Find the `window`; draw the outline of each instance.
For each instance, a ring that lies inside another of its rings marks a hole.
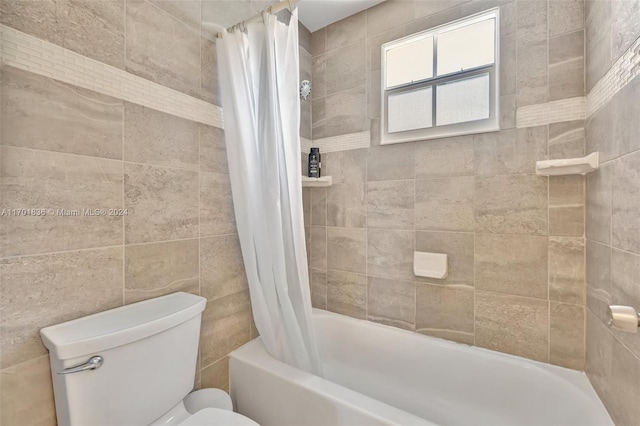
[[[498,9],[488,11],[382,45],[382,107],[381,144],[387,144],[499,130],[499,83],[498,72],[499,32]]]

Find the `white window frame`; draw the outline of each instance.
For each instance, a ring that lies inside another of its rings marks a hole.
[[[381,118],[380,129],[382,145],[463,135],[500,131],[500,77],[499,73],[500,65],[500,31],[499,8],[494,8],[489,10],[420,32],[381,45]],[[437,42],[439,34],[488,19],[495,18],[495,28],[494,63],[447,74],[442,76],[437,76]],[[436,93],[438,84],[460,80],[489,73],[489,109],[490,113],[489,118],[440,126],[436,126]],[[433,57],[433,77],[416,82],[413,82],[387,89],[386,84],[386,54],[388,50],[416,41],[426,37],[433,37],[434,42]],[[389,95],[405,92],[428,86],[432,86],[432,127],[393,133],[388,133],[387,100]]]

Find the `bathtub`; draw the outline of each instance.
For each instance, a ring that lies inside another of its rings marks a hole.
[[[237,411],[264,426],[341,425],[517,425],[600,426],[613,424],[606,410],[583,373],[492,351],[473,347],[315,309],[314,314],[325,378],[318,377],[277,361],[266,352],[259,337],[230,354],[230,391]]]

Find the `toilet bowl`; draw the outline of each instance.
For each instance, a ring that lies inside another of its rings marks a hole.
[[[232,411],[231,399],[224,391],[217,389],[204,389],[192,392],[195,377],[201,318],[207,299],[187,293],[180,292],[132,304],[45,328],[41,330],[41,337],[49,352],[58,425],[128,426],[133,425],[258,425],[250,419]]]

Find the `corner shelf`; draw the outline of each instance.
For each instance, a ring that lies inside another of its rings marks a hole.
[[[332,185],[332,176],[323,176],[319,178],[310,178],[302,175],[302,187],[328,187]]]
[[[584,175],[599,168],[599,152],[594,152],[584,157],[567,159],[549,160],[540,161],[536,162],[536,174],[546,176],[575,175]]]

